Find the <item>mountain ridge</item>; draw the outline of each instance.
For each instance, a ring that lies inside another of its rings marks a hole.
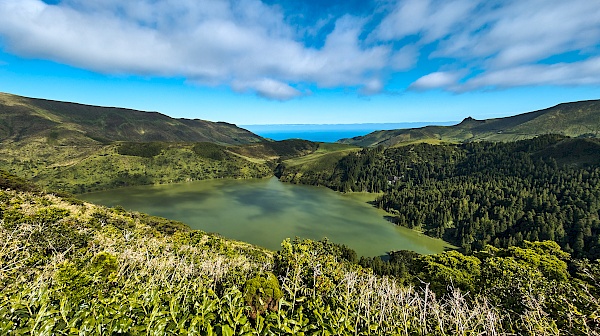
[[[364,136],[347,139],[341,139],[337,142],[367,147],[382,145],[387,147],[415,142],[452,142],[456,143],[474,141],[513,141],[531,138],[539,135],[552,133],[575,137],[592,137],[596,138],[600,136],[600,100],[585,100],[574,102],[562,103],[545,109],[528,112],[506,117],[480,120],[468,117],[456,125],[450,126],[427,126],[419,128],[415,128],[373,132]]]
[[[245,144],[263,141],[263,138],[249,131],[225,122],[213,122],[200,119],[173,118],[159,112],[148,112],[125,108],[97,106],[70,102],[24,97],[6,93],[0,93],[0,141],[20,142],[34,139],[43,140],[56,145],[89,145],[119,141],[150,142],[154,141],[171,142],[212,142],[220,144]]]

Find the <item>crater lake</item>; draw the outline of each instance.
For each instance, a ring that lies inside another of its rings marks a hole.
[[[265,179],[234,180],[224,179],[175,184],[131,187],[79,195],[85,201],[108,206],[119,205],[128,209],[183,222],[193,229],[217,233],[225,237],[247,242],[277,251],[284,239],[297,237],[317,240],[326,238],[335,243],[344,244],[363,256],[383,255],[392,250],[412,250],[422,254],[438,253],[452,247],[444,241],[428,237],[416,231],[395,225],[384,218],[388,214],[366,202],[367,198],[375,199],[375,195],[361,194],[342,194],[326,188],[283,183],[274,177]]]

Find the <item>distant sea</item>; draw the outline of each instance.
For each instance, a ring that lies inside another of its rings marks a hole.
[[[335,142],[341,139],[365,135],[378,130],[388,130],[412,128],[417,128],[430,125],[447,126],[459,123],[455,121],[449,121],[447,122],[422,122],[400,123],[375,123],[353,124],[282,124],[260,125],[239,125],[239,126],[263,137],[275,140],[297,139],[301,139],[319,142]]]

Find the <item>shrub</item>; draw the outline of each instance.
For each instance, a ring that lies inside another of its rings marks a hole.
[[[246,305],[250,306],[251,309],[248,316],[253,319],[269,310],[277,312],[279,300],[283,297],[277,278],[271,273],[267,273],[266,277],[262,276],[257,276],[251,279],[247,280],[244,286],[244,298]]]
[[[10,174],[4,170],[0,170],[0,189],[10,189],[26,191],[36,191],[39,189],[35,185],[28,181],[24,179],[14,175]]]
[[[226,158],[226,154],[224,151],[222,146],[212,143],[204,142],[200,142],[195,144],[193,148],[194,153],[199,156],[210,159],[218,161],[222,161]]]
[[[109,253],[105,252],[101,252],[95,256],[92,260],[92,269],[96,275],[98,275],[102,278],[108,278],[115,273],[118,269],[118,262],[117,258]]]
[[[140,157],[151,158],[161,153],[163,148],[163,144],[155,142],[147,143],[125,142],[118,147],[117,152],[121,155],[136,156]]]

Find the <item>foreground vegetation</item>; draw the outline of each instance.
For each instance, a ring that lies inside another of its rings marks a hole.
[[[396,255],[394,264],[405,271],[403,276],[381,276],[357,264],[355,254],[346,248],[329,242],[285,240],[278,253],[193,230],[180,223],[136,213],[102,207],[41,192],[23,180],[3,173],[0,182],[0,334],[29,335],[97,334],[108,335],[230,335],[309,334],[332,335],[357,334],[445,335],[568,334],[597,335],[600,327],[599,283],[600,267],[599,263],[573,259],[553,242],[530,243],[506,249],[488,247],[472,256],[451,252],[423,257],[406,252]]]

